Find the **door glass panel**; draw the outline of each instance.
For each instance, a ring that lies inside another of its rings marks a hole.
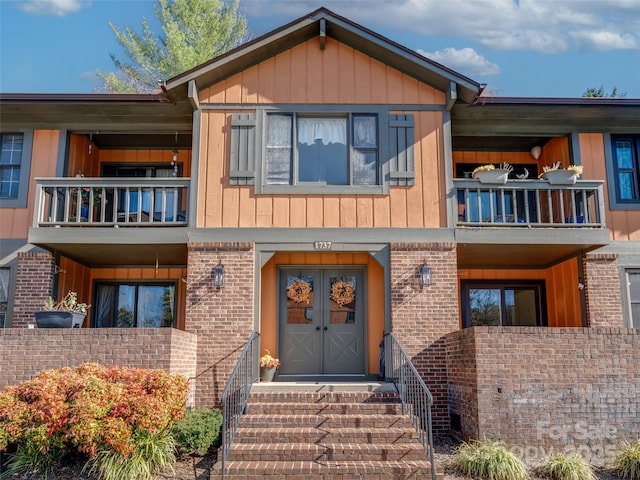
[[[330,324],[350,324],[355,323],[356,315],[356,276],[348,276],[346,277],[330,277],[330,287],[329,291],[330,307]]]
[[[469,295],[471,318],[471,326],[497,326],[501,325],[501,310],[500,289],[469,289]]]
[[[506,325],[515,326],[537,326],[536,303],[536,297],[534,289],[505,289]]]
[[[173,310],[174,301],[173,286],[140,286],[138,296],[138,327],[171,327],[173,324],[174,311]]]
[[[286,284],[287,294],[287,313],[286,322],[289,324],[308,324],[313,322],[314,310],[313,311],[314,289],[314,276],[287,276]]]

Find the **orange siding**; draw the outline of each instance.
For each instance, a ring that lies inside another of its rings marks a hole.
[[[383,268],[367,253],[321,253],[296,252],[292,253],[277,253],[261,270],[260,314],[261,354],[266,349],[277,355],[277,308],[276,303],[278,298],[276,273],[279,265],[365,265],[367,276],[366,294],[367,298],[367,337],[368,359],[368,374],[374,374],[378,372],[379,344],[384,332],[384,275]]]
[[[582,327],[582,320],[580,298],[580,291],[578,287],[578,274],[577,259],[573,258],[546,269],[527,269],[523,270],[515,269],[477,269],[459,270],[459,280],[544,280],[546,288],[547,317],[549,327]]]
[[[606,182],[604,188],[604,194],[606,214],[606,226],[610,230],[612,240],[625,241],[640,241],[640,211],[635,210],[609,210],[609,196]],[[607,180],[606,165],[604,155],[605,147],[604,142],[604,138],[602,134],[580,134],[579,138],[581,157],[584,168],[583,179],[602,179]]]
[[[26,239],[28,235],[28,230],[33,221],[35,193],[35,177],[55,177],[59,138],[59,132],[52,130],[34,130],[32,152],[30,168],[30,178],[28,183],[27,202],[26,208],[0,208],[0,227],[2,239]]]
[[[198,227],[210,228],[229,227],[385,227],[436,228],[446,226],[445,185],[443,163],[442,112],[393,112],[414,114],[415,124],[416,186],[391,189],[391,194],[365,197],[354,195],[273,196],[253,194],[253,187],[229,185],[228,177],[230,117],[232,111],[204,110],[202,115],[200,171],[202,175],[199,186]],[[444,104],[444,94],[361,53],[332,39],[327,39],[325,50],[319,49],[319,38],[314,38],[199,92],[201,103],[206,103],[353,104]]]

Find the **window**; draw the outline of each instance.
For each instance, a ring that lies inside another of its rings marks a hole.
[[[379,185],[378,138],[377,116],[364,114],[330,117],[305,116],[293,114],[268,114],[267,119],[267,137],[265,171],[265,185],[314,183],[324,185]]]
[[[615,181],[615,197],[618,204],[636,204],[640,203],[640,135],[611,135],[613,159],[613,173]]]
[[[10,275],[11,271],[10,268],[0,268],[0,328],[6,327],[6,319],[8,307],[9,295],[9,287]]]
[[[535,281],[527,282],[488,282],[466,281],[461,283],[462,289],[463,328],[478,326],[541,326],[546,325],[546,318],[544,304],[544,282]]]
[[[137,283],[115,284],[100,283],[96,285],[96,291],[93,309],[94,320],[93,327],[137,327],[141,328],[160,327],[170,327],[175,326],[175,284],[141,284]]]
[[[640,328],[640,270],[627,270],[630,310],[631,317],[630,320],[630,326],[633,328]]]
[[[254,113],[231,114],[230,158],[229,179],[231,185],[256,185],[256,193],[288,194],[294,191],[314,194],[337,193],[358,193],[375,194],[388,193],[388,186],[411,186],[415,184],[413,149],[414,139],[413,114],[393,114],[380,107],[372,111],[353,105],[351,111],[342,111],[343,106],[323,106],[326,112],[280,111],[274,106]]]
[[[0,197],[17,199],[18,197],[20,184],[23,143],[23,134],[19,133],[2,133],[1,138],[0,169]]]

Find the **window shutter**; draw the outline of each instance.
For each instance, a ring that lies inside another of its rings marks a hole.
[[[414,141],[414,122],[413,115],[389,114],[389,142],[390,164],[390,185],[395,186],[415,186],[414,157],[413,147]]]
[[[231,140],[230,163],[230,184],[235,185],[253,185],[255,176],[255,155],[256,117],[255,113],[243,113],[239,114],[232,114],[231,119]]]

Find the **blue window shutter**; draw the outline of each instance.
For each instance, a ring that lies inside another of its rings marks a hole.
[[[390,164],[389,183],[393,186],[415,186],[414,155],[413,147],[414,141],[414,122],[413,115],[393,114],[389,114],[389,142]]]
[[[230,184],[235,185],[253,185],[255,176],[255,148],[256,126],[256,117],[254,113],[242,113],[240,114],[232,114],[231,119],[231,140],[230,163]]]

